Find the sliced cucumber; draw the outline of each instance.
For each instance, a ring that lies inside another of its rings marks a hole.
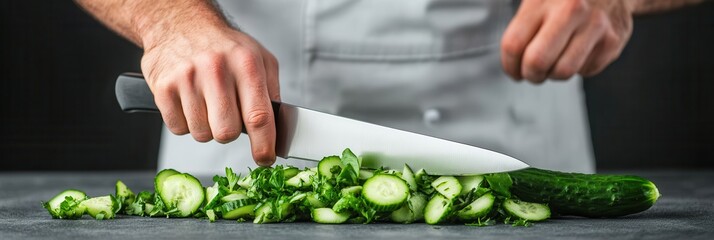
[[[208,209],[210,210],[206,210],[206,216],[209,220],[211,222],[215,222],[215,221],[217,217],[214,210],[212,209]]]
[[[311,215],[313,220],[318,223],[327,224],[338,224],[343,223],[349,219],[350,215],[348,212],[338,213],[334,211],[330,208],[316,208],[311,211]]]
[[[305,199],[311,208],[321,208],[326,207],[326,204],[324,202],[320,201],[317,195],[318,194],[316,194],[312,192],[308,192],[306,197],[305,198]]]
[[[155,205],[150,203],[145,203],[144,206],[144,213],[149,216],[151,217],[151,213],[155,207]]]
[[[167,210],[178,209],[178,211],[171,216],[184,217],[188,217],[193,215],[201,206],[205,199],[204,190],[199,180],[189,174],[184,173],[182,174],[174,174],[163,179],[163,181],[157,181],[158,185],[157,187],[160,191],[157,193],[161,198],[166,207]]]
[[[307,197],[307,193],[301,193],[296,195],[294,195],[291,199],[290,197],[289,203],[291,203],[291,204],[299,202],[303,200]]]
[[[421,169],[415,173],[415,179],[421,179],[423,176],[428,175],[425,169],[421,168],[423,169]]]
[[[173,175],[180,174],[181,173],[173,169],[165,169],[157,173],[157,174],[154,180],[155,188],[155,192],[161,192],[163,186],[162,184],[165,180],[168,177]]]
[[[246,176],[239,179],[237,183],[240,187],[247,189],[250,189],[252,186],[254,181],[250,175],[250,174]]]
[[[409,188],[404,180],[397,176],[385,174],[377,174],[365,182],[363,186],[362,195],[368,205],[377,211],[393,211],[401,207],[406,202],[409,195]]]
[[[241,199],[243,200],[238,200],[226,203],[220,206],[221,211],[223,219],[227,219],[234,220],[240,218],[245,218],[253,216],[253,212],[257,202],[256,200],[248,199]]]
[[[402,223],[410,223],[418,221],[424,218],[424,209],[427,203],[426,197],[422,194],[418,193],[413,193],[410,197],[406,204],[399,209],[395,211],[390,214],[390,218],[393,222]]]
[[[431,186],[438,192],[446,198],[451,200],[457,196],[461,193],[462,187],[458,180],[454,177],[450,176],[441,176],[432,182]]]
[[[121,207],[124,208],[129,205],[133,203],[135,200],[135,194],[120,180],[116,182],[115,187],[115,194],[116,196],[120,201],[122,205]]]
[[[549,218],[551,214],[550,209],[547,205],[537,203],[533,203],[521,201],[514,199],[506,199],[503,204],[504,209],[512,216],[522,219],[530,221],[541,221]]]
[[[223,197],[220,190],[218,189],[220,188],[217,182],[211,187],[209,187],[205,188],[205,195],[206,199],[205,203],[204,210],[212,209],[217,205],[219,204],[221,198]]]
[[[433,198],[429,200],[424,210],[424,219],[427,224],[438,224],[443,222],[448,217],[452,210],[452,201],[440,194],[436,194]]]
[[[245,190],[238,190],[240,191],[235,191],[227,195],[220,198],[221,202],[225,203],[234,201],[238,200],[247,199],[249,198]]]
[[[87,199],[87,195],[83,192],[78,190],[70,189],[62,192],[55,196],[43,205],[48,211],[53,218],[68,219],[73,219],[80,218],[84,214],[85,210],[80,204],[78,208],[73,210],[71,213],[66,213],[61,210],[61,205],[66,199],[66,197],[70,197],[75,200],[80,201]]]
[[[313,178],[316,177],[317,173],[309,170],[307,170],[298,173],[294,176],[286,180],[286,185],[301,189],[305,188],[309,188],[312,187]]]
[[[253,219],[253,223],[270,223],[282,221],[282,217],[286,216],[289,211],[291,205],[288,203],[283,204],[279,206],[274,206],[273,202],[264,202],[255,212],[255,219]],[[276,207],[283,208],[279,211],[283,213],[283,216],[279,216]]]
[[[364,181],[370,178],[374,175],[374,170],[372,170],[360,169],[358,177],[359,180]]]
[[[300,171],[298,168],[294,167],[287,167],[283,169],[284,180],[285,179],[289,179],[297,175]]]
[[[339,156],[330,156],[323,158],[318,164],[318,173],[328,179],[331,179],[335,177],[334,175],[339,173],[341,169],[343,166],[341,160]]]
[[[457,212],[456,214],[459,219],[466,221],[472,221],[487,215],[491,210],[493,206],[495,201],[495,197],[490,193],[488,193],[478,198],[462,209]]]
[[[340,193],[342,197],[343,196],[350,194],[354,195],[358,195],[362,192],[363,188],[362,186],[350,186],[352,187],[348,187],[341,189]]]
[[[463,176],[457,177],[458,180],[462,187],[460,194],[461,195],[465,195],[472,191],[473,191],[477,190],[480,186],[484,179],[485,178],[481,175],[475,175],[471,176]]]
[[[81,203],[82,206],[86,207],[87,213],[94,218],[98,220],[109,219],[115,218],[116,214],[119,210],[120,205],[116,198],[111,195],[107,195],[109,196],[104,196],[91,198],[86,200]]]
[[[416,181],[415,176],[412,170],[409,166],[405,164],[401,175],[402,179],[404,179],[407,183],[408,184],[411,191],[417,191],[417,185]]]

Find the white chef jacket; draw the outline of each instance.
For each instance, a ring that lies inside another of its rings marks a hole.
[[[226,15],[242,30],[254,37],[277,57],[280,63],[281,96],[285,102],[382,125],[452,140],[501,152],[519,159],[535,167],[564,171],[595,172],[582,88],[582,79],[578,77],[562,82],[549,81],[540,85],[513,81],[504,74],[500,64],[500,39],[517,6],[513,2],[504,0],[328,0],[266,0],[226,1],[218,1]],[[195,142],[190,135],[176,136],[164,128],[162,135],[158,168],[172,168],[201,175],[220,173],[225,166],[244,171],[255,166],[246,134],[229,144]],[[316,163],[287,159],[279,159],[276,163],[301,167],[312,166]]]

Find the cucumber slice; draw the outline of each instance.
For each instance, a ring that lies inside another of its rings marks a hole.
[[[472,176],[463,176],[457,177],[458,180],[462,187],[460,194],[461,195],[465,195],[472,191],[474,191],[478,189],[482,183],[484,179],[485,178],[481,175],[476,175]]]
[[[450,200],[457,196],[461,193],[462,187],[458,180],[454,177],[450,176],[441,176],[432,182],[431,186],[438,192],[445,197]]]
[[[94,218],[98,220],[111,219],[115,218],[116,214],[119,210],[120,205],[116,198],[111,195],[107,195],[109,196],[104,196],[91,198],[82,202],[81,205],[86,207],[87,213]]]
[[[273,203],[271,202],[265,202],[256,210],[255,211],[255,218],[253,222],[254,223],[258,224],[276,222],[279,220],[273,210]]]
[[[206,215],[210,222],[215,222],[216,218],[216,215],[214,210],[212,209],[208,209],[210,210],[206,210]]]
[[[411,191],[417,191],[417,185],[415,177],[413,172],[411,168],[406,164],[405,163],[401,176],[407,183],[408,184]]]
[[[238,200],[247,199],[249,198],[245,190],[241,191],[240,189],[239,191],[235,191],[227,195],[220,198],[221,202],[226,203]]]
[[[253,212],[257,202],[256,200],[248,199],[241,199],[243,200],[238,200],[226,203],[220,206],[221,211],[223,219],[227,219],[234,220],[240,218],[245,218],[253,216],[254,212]]]
[[[348,212],[338,213],[334,211],[330,208],[316,208],[311,211],[311,215],[314,222],[325,224],[338,224],[343,223],[349,219],[350,215]]]
[[[428,175],[425,169],[421,168],[423,169],[421,169],[415,173],[415,179],[421,179],[423,176]]]
[[[331,179],[335,177],[334,175],[339,173],[343,166],[340,157],[336,156],[330,156],[323,158],[318,164],[318,173],[322,176],[323,176],[327,179]]]
[[[374,176],[374,170],[372,170],[360,169],[358,179],[364,181]]]
[[[321,208],[326,207],[326,204],[324,202],[320,201],[317,195],[313,192],[308,192],[306,197],[305,198],[305,199],[311,208]]]
[[[289,201],[291,204],[299,202],[305,199],[307,195],[307,193],[301,193],[292,197]]]
[[[354,195],[358,195],[362,192],[363,188],[362,186],[350,186],[352,187],[347,187],[342,189],[340,192],[341,196],[344,196],[350,194]]]
[[[317,173],[309,170],[307,170],[298,173],[294,176],[286,180],[286,185],[301,189],[304,188],[308,188],[312,187],[313,178],[316,177]]]
[[[537,203],[533,203],[521,201],[514,199],[506,199],[503,204],[504,209],[512,216],[522,219],[530,221],[540,221],[545,220],[549,218],[551,214],[550,209],[547,205]]]
[[[85,208],[80,205],[70,213],[67,213],[61,210],[61,205],[66,199],[66,197],[70,197],[75,200],[82,201],[87,200],[87,195],[83,192],[78,190],[70,189],[62,192],[55,196],[47,202],[42,204],[46,210],[47,209],[50,214],[53,218],[68,219],[76,219],[81,217],[85,213]]]
[[[214,183],[213,187],[209,187],[205,188],[206,205],[204,206],[204,210],[212,209],[218,204],[219,204],[220,200],[222,197],[221,191],[219,190],[220,186],[219,187],[218,183]]]
[[[122,204],[121,209],[122,207],[122,209],[131,204],[135,201],[135,194],[120,180],[116,182],[115,187],[115,194]]]
[[[409,195],[409,188],[404,180],[397,176],[384,174],[377,174],[365,182],[363,186],[362,195],[368,205],[377,211],[393,211],[401,207],[406,202]]]
[[[284,169],[283,170],[284,179],[289,179],[297,175],[300,171],[298,168],[294,167],[288,167]]]
[[[424,212],[424,219],[427,224],[438,224],[443,222],[448,216],[452,210],[452,201],[440,194],[436,194],[426,205]]]
[[[149,216],[152,217],[151,214],[155,207],[155,205],[150,203],[145,203],[144,208],[144,213]]]
[[[171,215],[179,217],[188,217],[193,215],[201,206],[205,199],[204,189],[199,180],[189,174],[183,173],[185,174],[174,174],[163,179],[163,181],[156,181],[160,184],[156,188],[160,190],[158,193],[166,207],[167,210],[178,209],[178,211]]]
[[[162,184],[165,180],[168,177],[173,175],[180,174],[181,173],[173,169],[165,169],[157,173],[157,174],[154,180],[155,188],[155,192],[157,193],[161,192],[163,186]]]
[[[240,178],[236,184],[245,189],[250,189],[252,186],[254,181],[250,175],[250,173],[248,176]]]
[[[493,206],[495,201],[495,197],[490,193],[488,193],[478,198],[462,209],[456,213],[457,217],[462,220],[467,221],[471,221],[476,220],[481,217],[486,216],[491,210]]]
[[[410,223],[418,221],[424,219],[424,209],[427,203],[426,197],[422,194],[416,193],[411,195],[407,203],[399,209],[395,211],[390,214],[390,218],[393,222],[400,223]]]

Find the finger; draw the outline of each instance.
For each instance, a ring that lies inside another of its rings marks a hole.
[[[203,94],[201,93],[202,89],[196,83],[195,77],[191,79],[184,80],[179,88],[182,107],[190,133],[195,140],[201,142],[208,142],[213,138],[207,117],[206,105]]]
[[[598,13],[591,14],[591,16],[588,20],[587,24],[576,30],[566,49],[557,61],[554,68],[551,71],[548,77],[552,79],[568,79],[580,71],[584,65],[586,60],[593,50],[595,46],[605,33],[607,20],[605,15]]]
[[[269,96],[271,100],[277,101],[281,100],[280,92],[279,73],[279,67],[277,59],[269,52],[263,48],[263,59],[264,65],[266,72],[266,82]]]
[[[246,129],[249,135],[253,157],[257,164],[263,166],[269,166],[273,164],[275,160],[275,139],[276,135],[273,112],[266,83],[266,73],[262,57],[249,51],[245,51],[237,55],[234,71],[237,78],[237,88],[241,111],[241,115]]]
[[[181,102],[176,89],[168,85],[164,85],[165,87],[161,86],[152,88],[152,92],[154,96],[154,100],[161,114],[166,126],[173,134],[182,135],[189,133],[189,129],[182,109]]]
[[[613,61],[618,58],[624,47],[624,44],[614,32],[610,31],[606,31],[602,38],[597,44],[583,66],[579,73],[583,76],[588,77],[593,76],[601,72]]]
[[[523,56],[523,63],[521,66],[521,71],[524,78],[530,81],[538,83],[543,82],[567,44],[573,35],[574,31],[584,20],[583,14],[586,10],[586,6],[579,1],[566,1],[562,8],[551,11],[545,18],[543,25],[531,42],[527,46]]]
[[[197,75],[203,85],[202,89],[206,104],[208,121],[213,138],[220,143],[227,143],[237,139],[241,132],[242,123],[238,108],[235,86],[235,82],[230,74],[226,74],[224,58],[221,56],[209,56],[211,55],[200,58],[204,67],[198,69]]]
[[[512,78],[518,80],[523,78],[521,70],[522,57],[527,45],[533,38],[538,31],[542,22],[542,14],[536,11],[535,13],[529,10],[536,6],[529,6],[527,2],[524,2],[513,19],[511,21],[504,33],[501,42],[501,60],[504,71]]]

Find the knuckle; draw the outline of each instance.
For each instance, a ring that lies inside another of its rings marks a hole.
[[[602,31],[606,29],[609,25],[609,21],[606,14],[600,11],[596,11],[591,14],[590,20],[590,24],[594,27],[593,28],[598,31]]]
[[[174,117],[168,117],[170,118],[165,118],[164,122],[165,122],[166,126],[173,134],[178,135],[184,135],[190,132],[186,125],[181,123],[181,122],[178,118]]]
[[[213,137],[210,131],[192,131],[191,134],[194,139],[199,142],[207,142],[213,139]]]
[[[213,135],[214,138],[217,142],[222,143],[227,143],[232,141],[238,138],[240,134],[240,131],[235,129],[227,128],[223,128]]]
[[[267,61],[268,61],[270,65],[274,66],[275,69],[278,69],[279,67],[279,62],[275,56],[269,53],[267,55]]]
[[[225,59],[223,54],[215,52],[204,52],[206,53],[199,54],[196,58],[196,62],[200,65],[201,69],[203,69],[215,76],[219,76],[223,72]]]
[[[523,61],[525,68],[526,68],[533,72],[538,73],[542,73],[547,71],[550,66],[544,57],[543,58],[544,54],[536,53],[532,54],[529,54],[525,56]]]
[[[507,34],[509,35],[504,35],[504,37],[501,44],[503,53],[509,56],[518,56],[522,54],[524,50],[524,45],[522,41],[511,34]]]
[[[260,109],[262,110],[254,110],[248,113],[247,119],[245,120],[245,124],[250,127],[253,128],[261,128],[268,127],[268,125],[272,123],[272,117],[271,115],[268,111]]]
[[[577,72],[574,65],[570,64],[566,63],[567,64],[562,64],[558,66],[554,69],[551,77],[555,79],[567,79],[573,76]]]
[[[256,146],[258,147],[254,147],[251,149],[252,155],[253,155],[255,159],[261,160],[262,163],[266,163],[266,159],[267,159],[271,158],[273,153],[272,150],[266,147],[262,146]]]
[[[237,55],[239,67],[241,72],[248,78],[252,79],[257,77],[260,73],[260,66],[264,65],[263,61],[261,56],[257,54],[250,50],[241,50]]]
[[[569,3],[565,5],[565,13],[572,16],[582,16],[582,14],[589,10],[589,8],[588,3],[584,0],[570,0],[565,2]]]

